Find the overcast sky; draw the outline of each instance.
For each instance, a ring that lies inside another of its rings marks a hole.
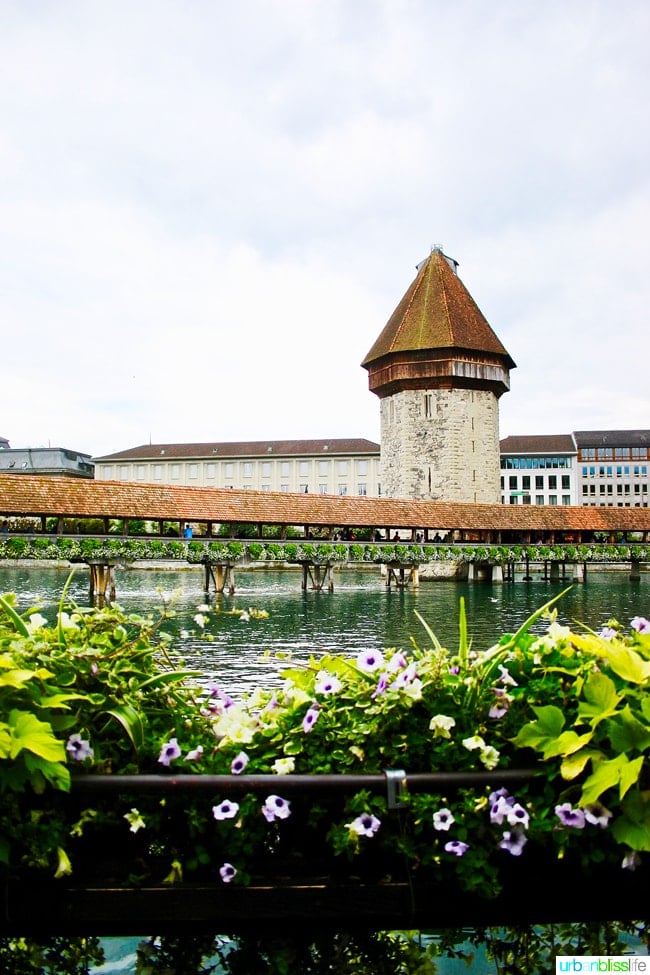
[[[650,2],[637,0],[243,0],[0,0],[0,318],[3,334],[0,433],[14,446],[64,446],[97,456],[146,443],[337,437],[379,438],[379,403],[360,364],[415,275],[415,266],[437,244],[459,262],[459,275],[516,363],[510,390],[500,401],[500,436],[592,429],[650,428],[648,363],[650,290]]]

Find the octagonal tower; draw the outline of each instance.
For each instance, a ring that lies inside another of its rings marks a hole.
[[[500,503],[499,425],[498,400],[510,388],[509,370],[516,366],[456,273],[458,264],[437,248],[416,268],[419,272],[361,365],[369,372],[369,388],[380,397],[381,423],[381,472],[382,494],[388,497],[481,503]]]

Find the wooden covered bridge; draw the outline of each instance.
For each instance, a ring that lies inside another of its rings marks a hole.
[[[514,557],[508,554],[516,547],[518,558],[545,557],[552,563],[571,562],[575,567],[593,558],[592,546],[601,542],[599,561],[629,561],[638,565],[650,540],[650,508],[498,505],[200,488],[17,475],[0,475],[0,516],[10,527],[21,519],[33,519],[42,536],[62,538],[69,520],[100,519],[106,537],[115,538],[129,539],[129,522],[142,520],[153,530],[144,539],[164,539],[171,523],[174,535],[182,535],[185,524],[193,526],[192,561],[205,563],[217,589],[232,588],[232,555],[213,542],[248,534],[247,547],[241,546],[245,560],[254,561],[250,536],[263,540],[271,534],[285,540],[289,530],[305,542],[290,560],[303,565],[303,586],[311,577],[313,588],[331,587],[331,566],[337,561],[374,561],[387,567],[387,579],[417,581],[418,560],[426,563],[433,553],[448,559],[463,546],[474,546],[467,558],[473,568],[498,569]],[[96,557],[86,553],[75,560],[90,563],[96,592],[106,591],[112,561],[125,562],[125,556],[112,560],[98,549]],[[634,552],[613,556],[611,547],[634,538]],[[347,547],[344,556],[334,551],[333,541]],[[551,546],[564,546],[565,555],[549,553]],[[609,555],[602,556],[602,542],[609,546]],[[260,545],[257,554],[263,559]]]

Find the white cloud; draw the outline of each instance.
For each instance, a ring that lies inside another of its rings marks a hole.
[[[535,4],[525,2],[432,4],[424,0],[311,0],[253,0],[247,5],[169,0],[7,4],[0,47],[5,82],[0,97],[0,314],[6,346],[0,430],[16,446],[51,442],[100,454],[146,441],[344,435],[378,438],[378,406],[360,364],[432,244],[440,244],[460,262],[460,275],[518,365],[501,406],[501,434],[649,426],[645,374],[649,202],[646,47],[650,10],[642,0]]]

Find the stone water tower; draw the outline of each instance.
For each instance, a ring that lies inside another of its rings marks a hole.
[[[500,503],[499,397],[509,389],[509,370],[516,366],[458,276],[457,263],[436,247],[419,266],[414,280],[361,365],[369,372],[369,388],[380,397],[381,423],[381,474],[382,494],[387,497],[480,503]]]

